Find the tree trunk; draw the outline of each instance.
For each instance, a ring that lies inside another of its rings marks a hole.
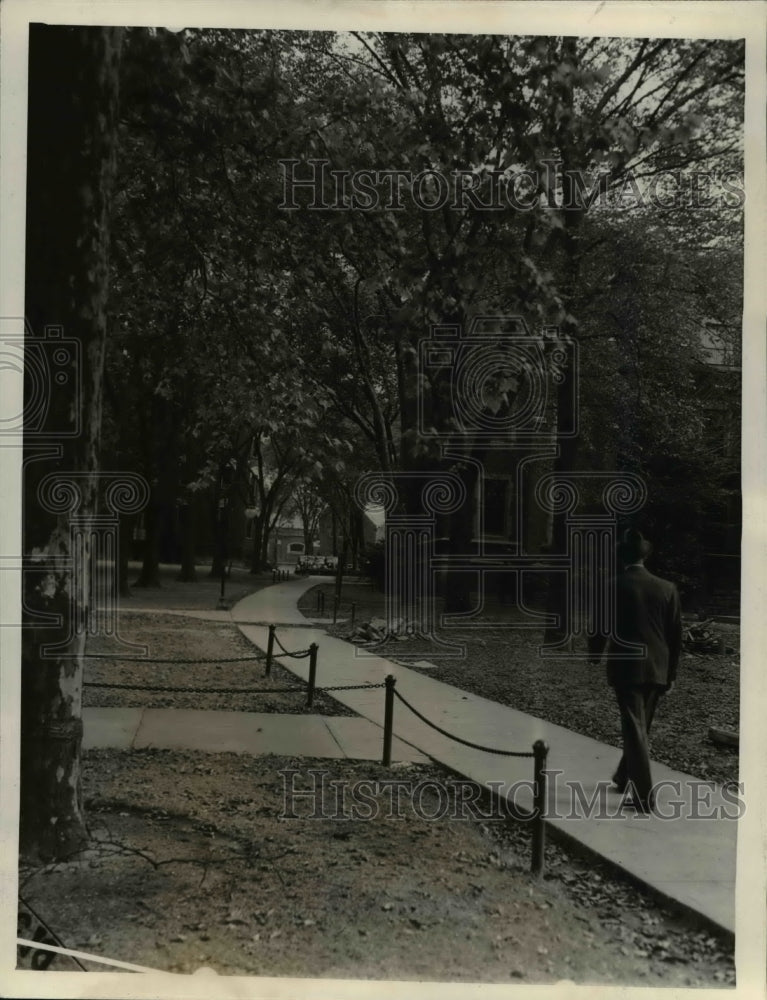
[[[304,551],[307,556],[313,553],[313,535],[310,524],[306,517],[303,518],[303,533]]]
[[[349,542],[348,535],[344,532],[342,545],[336,568],[335,581],[335,590],[334,597],[336,608],[340,606],[343,581],[348,553]]]
[[[216,511],[215,534],[215,546],[210,575],[213,578],[221,579],[225,573],[228,557],[228,533],[229,529],[228,510],[227,506],[219,506]]]
[[[583,162],[583,154],[562,136],[562,168],[563,226],[552,237],[560,243],[563,259],[563,301],[570,311],[578,290],[581,255],[578,234],[584,215],[575,193],[575,177]],[[566,430],[578,401],[577,373],[575,369],[573,352],[569,351],[557,392],[556,400],[557,410],[556,418],[558,454],[554,462],[554,474],[561,474],[573,471],[576,467],[577,455],[577,437],[568,437]],[[572,625],[566,621],[568,602],[568,580],[566,574],[555,572],[550,574],[548,585],[547,612],[555,617],[559,624],[547,627],[544,640],[548,643],[557,643],[565,638]],[[552,552],[562,554],[567,551],[567,513],[563,511],[552,514]],[[558,90],[563,105],[571,112],[574,106],[572,77],[551,84],[554,90]],[[562,38],[562,56],[575,65],[577,61],[577,40],[573,37]],[[563,333],[575,335],[577,331],[563,328]]]
[[[363,531],[362,517],[363,517],[362,511],[352,504],[350,507],[351,529],[350,550],[350,567],[352,572],[358,571],[359,565],[359,553]]]
[[[132,517],[125,515],[120,517],[119,530],[118,588],[120,597],[130,597],[129,574],[129,563],[133,521]]]
[[[222,528],[220,503],[222,498],[221,490],[219,485],[215,494],[214,503],[212,514],[213,538],[213,549],[210,573],[209,574],[210,578],[220,579],[224,571],[223,545],[221,536]]]
[[[156,496],[156,487],[153,486],[151,499],[144,513],[145,523],[145,540],[142,567],[138,578],[132,586],[139,588],[161,588],[159,572],[159,524],[160,516],[159,507]]]
[[[449,519],[450,528],[449,549],[451,557],[465,557],[476,552],[476,544],[474,540],[476,512],[476,491],[478,471],[474,463],[467,463],[467,467],[460,474],[466,490],[466,498],[460,510],[456,511]],[[473,574],[455,570],[449,565],[446,576],[446,584],[444,610],[449,613],[465,613],[473,608],[472,593]]]
[[[557,393],[557,439],[559,443],[559,453],[554,462],[554,474],[571,472],[575,467],[577,455],[577,439],[568,437],[561,432],[568,421],[567,414],[572,412],[577,392],[576,374],[570,357]],[[565,638],[569,627],[566,618],[568,603],[568,583],[567,574],[559,572],[551,572],[548,582],[547,613],[556,617],[557,623],[546,628],[545,643],[556,643]],[[552,552],[561,554],[567,552],[567,512],[554,512],[552,519]]]
[[[267,522],[263,526],[261,539],[260,554],[260,561],[262,569],[270,563],[268,550],[271,532],[270,531]]]
[[[262,553],[263,526],[262,519],[259,515],[253,521],[252,539],[251,574],[257,574],[261,572],[263,568]]]
[[[195,561],[196,553],[196,534],[195,530],[196,512],[194,500],[181,503],[179,514],[180,527],[181,567],[177,579],[181,582],[196,582],[197,576]]]
[[[108,276],[109,216],[115,159],[120,30],[31,24],[29,38],[29,95],[25,309],[29,324],[24,350],[50,364],[50,377],[38,385],[29,360],[25,407],[24,552],[32,556],[33,565],[23,575],[24,613],[21,683],[20,851],[30,859],[60,859],[82,848],[86,841],[80,786],[82,671],[90,588],[90,534],[97,499]],[[43,619],[47,615],[60,614],[61,625],[52,626]],[[57,477],[45,489],[45,476]]]

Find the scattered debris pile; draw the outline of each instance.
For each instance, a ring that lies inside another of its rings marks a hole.
[[[733,655],[737,649],[732,644],[733,636],[733,626],[729,626],[709,620],[685,624],[683,628],[683,640],[686,651],[693,653],[711,655]]]
[[[426,638],[421,630],[423,624],[402,618],[396,618],[389,622],[385,619],[380,617],[373,617],[367,622],[359,623],[343,637],[359,645],[376,645],[392,640],[403,642],[409,640]]]

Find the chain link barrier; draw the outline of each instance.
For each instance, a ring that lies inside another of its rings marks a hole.
[[[330,691],[351,690],[374,689],[380,689],[386,687],[385,682],[375,684],[373,683],[353,685],[344,685],[325,687],[318,687],[314,689],[317,691]]]
[[[143,657],[130,657],[112,654],[84,653],[83,658],[114,660],[120,662],[136,662],[150,664],[209,665],[244,662],[262,661],[266,659],[266,654],[258,654],[247,656],[217,659],[209,658],[201,658],[179,659]]]
[[[319,687],[315,685],[317,644],[312,644],[308,649],[290,652],[284,646],[277,635],[275,625],[269,625],[269,647],[266,654],[253,654],[249,656],[217,659],[155,659],[91,653],[83,654],[87,658],[159,664],[216,664],[266,661],[266,673],[269,674],[273,655],[272,645],[275,641],[283,656],[298,659],[311,657],[307,687],[259,688],[227,687],[206,687],[200,688],[102,682],[85,682],[82,687],[181,694],[279,694],[308,693],[307,706],[312,708],[314,694],[337,691],[368,690],[386,688],[383,765],[390,766],[393,732],[393,700],[394,696],[412,713],[427,726],[449,739],[469,748],[493,755],[535,760],[535,821],[533,829],[532,869],[536,874],[543,871],[544,843],[543,812],[545,807],[546,785],[545,764],[548,748],[541,740],[537,741],[532,752],[504,750],[479,744],[455,735],[429,719],[411,704],[395,687],[395,678],[390,674],[383,683],[368,683]]]
[[[83,687],[92,688],[106,688],[118,690],[135,690],[153,692],[188,694],[260,694],[305,692],[304,688],[299,687],[281,688],[250,688],[228,687],[206,687],[202,688],[186,687],[177,687],[137,684],[128,684],[105,682],[85,682]]]
[[[274,630],[274,639],[284,655],[294,658],[304,658],[310,655],[311,651],[311,648],[304,650],[292,652],[287,651]]]
[[[384,710],[384,725],[382,765],[391,767],[392,755],[394,703],[395,696],[420,720],[429,727],[451,740],[468,747],[486,753],[505,757],[533,759],[534,764],[532,785],[533,807],[529,815],[531,822],[531,873],[542,877],[545,863],[545,816],[548,799],[547,773],[548,745],[539,738],[533,743],[532,752],[502,750],[476,743],[456,736],[427,718],[396,690],[396,677],[390,673],[385,680],[386,695]]]
[[[103,681],[85,681],[83,688],[93,688],[175,694],[246,694],[251,695],[308,693],[310,708],[315,692],[327,691],[356,690],[385,687],[385,683],[373,684],[341,685],[326,687],[317,687],[314,683],[316,659],[311,662],[309,682],[299,678],[307,687],[296,686],[263,688],[222,686],[218,687],[195,687],[113,682]],[[86,653],[85,657],[93,659],[108,659],[120,662],[138,662],[148,664],[197,665],[214,665],[231,663],[267,661],[267,674],[270,666],[270,652],[247,656],[216,659],[208,658],[187,658],[181,659],[133,657],[110,654]],[[296,659],[306,658],[312,655],[313,648],[291,652],[287,651],[277,635],[275,628],[270,628],[270,634],[284,655]]]
[[[454,741],[473,749],[496,755],[520,758],[532,758],[536,755],[532,752],[508,751],[489,747],[472,742],[452,734],[427,718],[413,706],[402,696],[400,692],[393,688],[394,695],[415,715],[423,722],[436,731]]]
[[[259,688],[245,687],[186,687],[178,686],[87,681],[83,683],[83,688],[98,688],[116,690],[129,690],[159,693],[190,694],[260,694],[305,693],[305,688],[296,686],[288,687]],[[269,667],[269,652],[265,653],[254,653],[247,656],[220,658],[184,658],[178,659],[122,656],[118,654],[107,654],[89,653],[83,654],[85,658],[96,659],[113,660],[117,662],[138,662],[148,664],[185,665],[217,665],[233,663],[249,663],[266,661]],[[311,649],[285,654],[297,658],[303,658],[311,654]],[[277,638],[280,647],[284,649]]]

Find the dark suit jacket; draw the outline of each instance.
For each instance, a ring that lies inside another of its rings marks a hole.
[[[597,636],[589,643],[592,656],[600,656],[607,642],[607,682],[614,686],[641,684],[654,684],[666,687],[673,682],[676,676],[682,641],[681,610],[678,592],[674,584],[655,576],[642,566],[631,566],[615,578],[616,598],[616,637]],[[625,643],[644,647],[644,653],[635,657],[628,645],[621,645]]]

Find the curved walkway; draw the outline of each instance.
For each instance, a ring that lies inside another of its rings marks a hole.
[[[556,725],[461,690],[326,634],[297,610],[297,598],[327,577],[290,580],[258,591],[237,603],[230,614],[245,636],[264,650],[269,630],[264,623],[279,624],[279,636],[288,649],[305,648],[311,641],[319,644],[317,687],[351,684],[381,684],[388,673],[397,677],[397,690],[430,720],[464,739],[499,749],[528,752],[537,738],[549,744],[549,793],[546,821],[559,832],[612,863],[665,898],[699,914],[723,930],[734,934],[735,861],[738,802],[725,799],[715,787],[654,761],[654,780],[669,782],[658,795],[659,806],[669,818],[638,816],[619,809],[620,796],[598,788],[613,773],[620,751]],[[395,698],[394,731],[396,737],[459,774],[485,786],[518,809],[531,808],[532,760],[494,755],[464,746],[429,728]],[[384,692],[380,688],[332,692],[333,697],[376,725],[383,726]],[[282,665],[304,679],[308,677],[308,661],[276,656]]]
[[[319,584],[332,582],[333,578],[326,576],[293,577],[286,581],[260,589],[237,602],[228,613],[236,624],[273,623],[279,625],[305,626],[315,624],[330,624],[333,618],[307,618],[297,607],[297,602],[306,591]]]

